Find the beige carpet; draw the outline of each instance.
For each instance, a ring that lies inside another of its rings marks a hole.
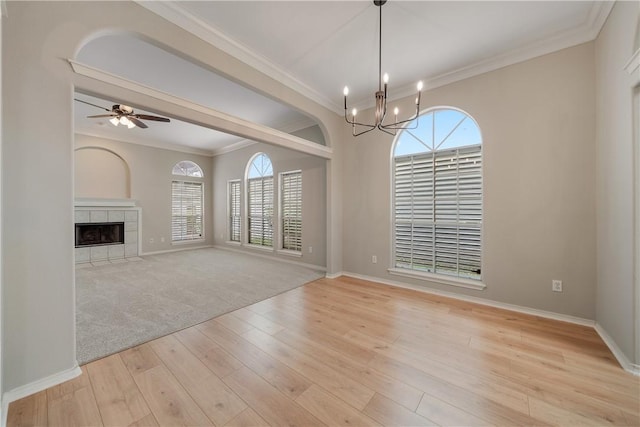
[[[76,269],[76,311],[77,359],[80,365],[202,322],[217,316],[268,298],[324,276],[324,272],[282,262],[219,249],[209,248],[142,257],[141,261],[95,266],[84,266]]]

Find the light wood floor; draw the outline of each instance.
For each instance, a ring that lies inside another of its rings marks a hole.
[[[71,426],[76,425],[136,426],[146,425],[237,426],[389,425],[394,426],[451,425],[552,425],[571,426],[640,425],[640,379],[623,371],[593,329],[348,278],[324,279],[201,324],[86,365],[81,377],[10,404],[8,426],[29,425]]]

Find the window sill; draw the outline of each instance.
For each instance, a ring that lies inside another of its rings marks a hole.
[[[237,246],[241,246],[241,242],[235,241],[226,241],[225,244],[230,245]]]
[[[289,250],[283,249],[279,249],[281,250],[277,250],[278,255],[279,254],[288,256],[293,257],[302,257],[302,252],[298,251]]]
[[[487,286],[480,281],[478,281],[456,277],[452,277],[430,273],[413,271],[405,269],[395,268],[389,268],[388,271],[391,274],[411,278],[430,281],[436,283],[453,286],[476,290],[484,290]]]
[[[201,238],[199,239],[185,240],[173,241],[172,240],[171,245],[184,245],[196,243],[201,243],[205,242],[205,238]]]
[[[266,252],[272,252],[274,251],[273,247],[261,246],[262,245],[248,244],[248,243],[244,245],[244,246],[250,249],[254,249]]]

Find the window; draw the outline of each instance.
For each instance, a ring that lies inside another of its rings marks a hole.
[[[302,252],[302,175],[301,171],[281,173],[281,221],[282,249]]]
[[[240,233],[241,221],[240,200],[241,194],[240,183],[239,179],[234,181],[229,181],[228,186],[228,201],[229,223],[228,225],[229,229],[229,240],[235,242],[240,242],[241,235]]]
[[[171,228],[172,242],[187,241],[199,239],[203,239],[203,216],[204,196],[203,183],[180,180],[172,180],[172,219]],[[181,161],[173,167],[172,174],[180,176],[199,178],[203,177],[202,169],[195,163],[188,161]]]
[[[202,178],[203,176],[203,172],[201,168],[195,163],[190,161],[181,161],[176,164],[173,168],[172,173],[173,175],[182,176]]]
[[[203,183],[198,182],[172,181],[172,242],[194,240],[203,238]]]
[[[481,280],[482,175],[482,146],[480,130],[473,119],[461,111],[449,108],[440,108],[420,115],[417,129],[401,131],[396,140],[393,151],[393,172],[394,268],[455,276],[468,279]]]
[[[273,171],[271,162],[268,156],[263,153],[258,153],[249,164],[247,172],[248,209],[248,243],[261,246],[269,247],[273,247],[273,200],[274,196]]]

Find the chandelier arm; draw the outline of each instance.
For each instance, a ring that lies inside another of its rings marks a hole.
[[[405,120],[387,124],[385,125],[381,124],[380,127],[386,129],[414,129],[418,127],[417,122],[414,126],[408,127],[402,126],[403,124],[414,121],[417,117],[418,119],[418,115],[415,115]]]
[[[367,133],[377,128],[375,127],[377,126],[364,125],[366,126],[370,126],[370,128],[365,130],[358,133],[355,132],[355,126],[353,127],[352,134],[355,138],[355,136],[359,136],[363,134]]]
[[[396,136],[395,128],[390,128],[395,131],[393,132],[392,132],[386,129],[388,128],[383,127],[380,125],[378,125],[377,128],[378,129],[390,135]]]

